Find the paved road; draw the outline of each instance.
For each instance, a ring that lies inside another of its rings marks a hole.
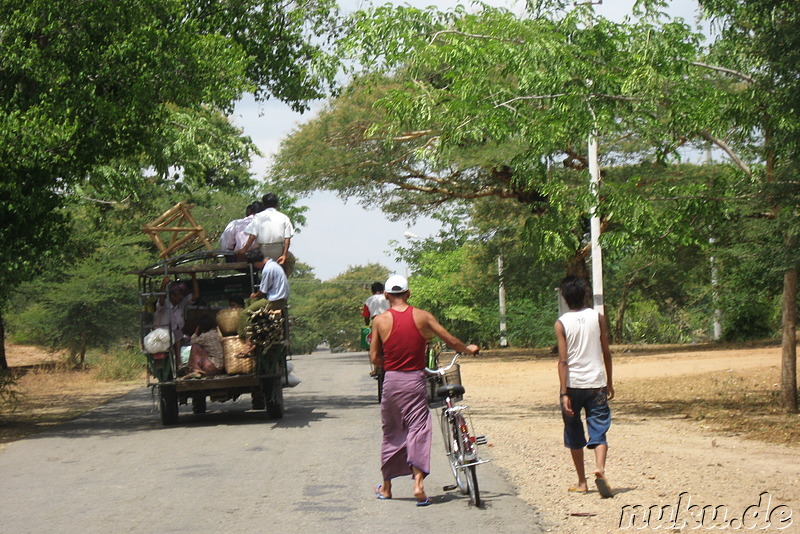
[[[182,405],[179,425],[163,428],[149,390],[142,388],[87,415],[29,439],[11,444],[0,455],[1,532],[27,533],[226,532],[263,533],[370,533],[457,532],[534,533],[543,531],[534,510],[519,499],[491,462],[478,467],[484,509],[470,507],[467,498],[456,492],[443,492],[442,486],[453,483],[438,434],[434,435],[432,472],[425,484],[434,504],[425,508],[414,507],[411,478],[395,480],[393,501],[377,501],[372,490],[380,481],[379,458],[380,422],[374,382],[369,376],[366,353],[342,354],[319,353],[294,357],[295,373],[304,381],[296,388],[284,391],[287,411],[281,421],[265,421],[263,413],[249,410],[249,398],[233,403],[209,403],[209,414],[193,415],[190,408]],[[484,458],[492,451],[484,447]]]

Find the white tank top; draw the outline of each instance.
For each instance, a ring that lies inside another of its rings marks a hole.
[[[599,313],[591,307],[576,311],[570,311],[562,315],[559,319],[564,328],[567,345],[567,388],[597,388],[606,386],[606,380],[600,335]]]

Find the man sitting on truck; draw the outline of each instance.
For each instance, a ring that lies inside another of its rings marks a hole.
[[[261,308],[265,308],[269,310],[285,310],[288,304],[289,292],[289,285],[287,276],[282,267],[274,260],[270,258],[265,258],[261,250],[256,249],[248,251],[246,255],[248,263],[261,270],[261,280],[258,290],[250,295],[250,304],[242,310],[238,331],[240,337],[245,338],[245,330],[249,321],[250,313]]]

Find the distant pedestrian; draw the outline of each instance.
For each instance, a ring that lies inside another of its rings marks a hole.
[[[366,299],[362,311],[362,315],[365,325],[362,330],[362,348],[369,349],[372,334],[370,326],[374,317],[389,309],[389,303],[384,294],[384,284],[379,281],[375,281],[371,286],[372,295]],[[378,372],[373,365],[369,376],[376,376]]]
[[[587,494],[588,488],[584,463],[584,447],[594,450],[596,463],[595,482],[601,496],[605,498],[614,496],[605,476],[605,467],[608,447],[606,435],[611,423],[611,412],[607,402],[615,397],[612,379],[612,359],[608,341],[608,333],[604,317],[594,309],[585,307],[587,284],[583,278],[571,276],[563,280],[560,287],[561,293],[570,309],[555,322],[555,330],[558,343],[558,373],[560,385],[560,402],[564,427],[564,444],[569,448],[578,477],[578,484],[568,490]],[[580,411],[584,409],[589,438],[587,443]]]
[[[379,281],[375,281],[371,286],[372,295],[366,299],[365,303],[362,310],[362,316],[364,319],[365,326],[369,326],[374,317],[389,309],[389,302],[384,294],[384,284]]]
[[[479,348],[475,345],[466,345],[446,330],[429,312],[414,308],[407,303],[410,293],[407,280],[403,276],[393,275],[385,283],[385,294],[390,304],[389,310],[375,317],[369,357],[375,366],[385,370],[385,375],[381,405],[381,415],[383,435],[381,450],[381,467],[383,483],[374,490],[379,499],[392,499],[392,479],[412,474],[417,507],[431,504],[424,489],[423,479],[430,473],[430,454],[432,434],[431,416],[427,404],[426,378],[425,374],[427,342],[435,335],[439,337],[446,345],[457,351],[476,355]]]

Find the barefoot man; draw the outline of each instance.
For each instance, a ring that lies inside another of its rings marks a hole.
[[[612,360],[608,342],[607,328],[603,316],[593,309],[584,307],[587,285],[584,279],[570,276],[561,282],[561,293],[570,310],[562,315],[554,325],[558,344],[558,372],[560,384],[560,401],[564,426],[564,445],[569,448],[578,477],[578,484],[568,490],[581,493],[588,493],[584,462],[584,447],[594,450],[596,463],[595,483],[601,496],[605,498],[612,497],[613,493],[605,478],[605,464],[608,447],[606,435],[611,423],[611,413],[607,402],[615,396],[612,381]],[[580,413],[584,409],[589,438],[587,443]]]
[[[406,278],[395,274],[385,282],[385,294],[391,306],[388,310],[375,317],[370,348],[370,359],[376,368],[383,368],[385,372],[381,409],[383,437],[381,449],[381,466],[383,483],[374,489],[378,499],[390,499],[392,495],[392,478],[411,474],[414,482],[414,494],[418,506],[426,506],[431,503],[425,492],[423,480],[430,471],[430,455],[432,432],[431,417],[428,409],[424,368],[426,363],[426,344],[435,335],[455,351],[478,355],[477,345],[466,345],[447,331],[429,312],[414,308],[407,303],[410,293]]]

